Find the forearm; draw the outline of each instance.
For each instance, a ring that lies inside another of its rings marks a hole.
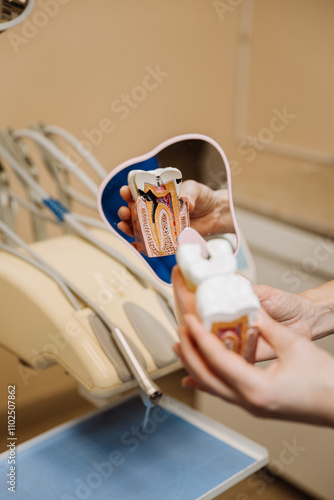
[[[300,295],[310,299],[314,305],[314,314],[311,320],[312,339],[315,340],[334,333],[334,281],[332,281],[303,293]]]

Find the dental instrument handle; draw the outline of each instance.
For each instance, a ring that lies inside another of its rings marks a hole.
[[[151,379],[146,371],[135,356],[119,327],[114,327],[111,332],[113,338],[124,358],[130,370],[144,394],[143,403],[144,401],[145,406],[157,405],[163,395],[159,388]]]

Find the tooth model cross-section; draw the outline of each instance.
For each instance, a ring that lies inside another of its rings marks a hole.
[[[250,282],[237,274],[236,258],[233,254],[230,244],[225,239],[213,239],[206,242],[194,229],[186,229],[181,236],[176,258],[188,288],[196,293],[196,307],[197,313],[207,329],[220,338],[226,347],[240,355],[250,362],[254,362],[258,333],[252,325],[260,305],[258,298],[254,293]],[[187,240],[182,236],[185,232],[187,236]]]
[[[133,206],[131,215],[134,234],[138,250],[149,257],[156,257],[176,254],[179,233],[189,225],[188,200],[179,196],[182,182],[182,174],[177,168],[167,167],[149,171],[139,170],[132,170],[128,176],[128,184],[135,202]]]

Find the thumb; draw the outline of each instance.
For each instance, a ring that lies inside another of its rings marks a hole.
[[[260,309],[256,319],[253,325],[255,327],[257,327],[261,335],[274,350],[279,357],[283,355],[289,349],[296,338],[296,334],[288,328],[284,326],[277,322],[268,315],[264,310]]]
[[[197,182],[192,180],[187,180],[182,183],[181,191],[181,195],[182,197],[186,197],[188,199],[189,207],[189,211],[191,212],[195,209],[197,200],[199,196],[199,187]]]

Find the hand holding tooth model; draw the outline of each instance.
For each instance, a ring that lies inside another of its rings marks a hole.
[[[225,189],[213,190],[201,183],[191,180],[187,180],[179,184],[179,196],[187,201],[190,219],[188,224],[203,236],[224,233],[235,233],[235,228],[230,209],[228,197],[228,191]],[[128,207],[122,206],[117,213],[121,221],[118,225],[119,229],[129,236],[134,237],[134,232],[131,220],[131,214],[133,210],[134,203],[138,198],[138,194],[135,187],[123,186],[120,191],[121,196],[128,205]],[[133,183],[135,179],[134,175],[128,179]]]
[[[246,362],[243,358],[228,350],[216,336],[210,333],[195,313],[195,293],[190,291],[179,268],[175,266],[172,277],[175,299],[179,315],[182,319],[182,325],[179,329],[180,342],[173,347],[190,375],[183,379],[183,386],[202,390],[242,407],[256,416],[289,420],[334,427],[334,357],[309,341],[334,333],[334,281],[320,287],[308,291],[300,295],[296,295],[266,286],[254,286],[262,306],[253,325],[260,332],[256,360],[262,360],[277,357],[266,369],[261,369],[256,366]]]

